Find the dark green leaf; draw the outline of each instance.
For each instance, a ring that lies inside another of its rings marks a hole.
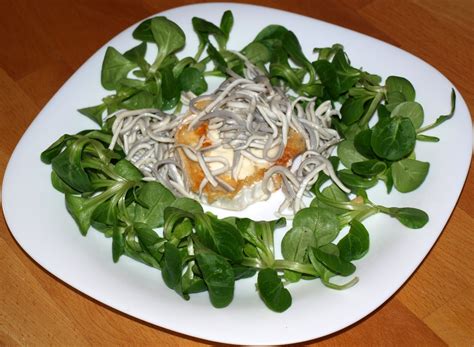
[[[116,165],[114,167],[114,171],[119,175],[125,179],[127,180],[134,181],[140,181],[143,177],[143,175],[139,169],[135,167],[132,163],[125,159],[121,159],[123,160],[118,161]]]
[[[349,198],[346,193],[341,190],[336,184],[332,184],[322,189],[321,193],[323,196],[328,198],[332,201],[337,202],[348,202]],[[310,207],[319,207],[330,210],[332,212],[337,215],[346,212],[346,210],[341,208],[334,207],[326,204],[316,197],[312,201]]]
[[[260,42],[252,42],[244,48],[243,52],[248,59],[254,64],[265,64],[270,61],[271,57],[271,52],[268,47],[263,44]]]
[[[71,147],[67,147],[65,150],[58,155],[51,161],[52,167],[54,171],[62,181],[77,191],[82,192],[89,192],[93,190],[93,188],[88,175],[84,170],[81,164],[80,158],[79,156],[79,160],[73,157]]]
[[[396,162],[391,166],[394,183],[395,188],[399,191],[404,193],[412,191],[419,187],[425,179],[428,173],[430,165],[428,162],[423,162],[416,160],[407,158]]]
[[[234,22],[233,14],[230,10],[226,10],[221,17],[220,28],[224,34],[227,40],[229,39],[230,33],[232,29]]]
[[[396,76],[389,76],[386,81],[386,87],[387,93],[400,92],[404,97],[406,101],[414,101],[416,93],[414,88],[412,84],[406,79],[402,77]],[[388,102],[391,103],[390,97]]]
[[[324,284],[326,284],[325,282],[329,281],[330,278],[335,276],[336,274],[333,272],[326,266],[316,258],[315,254],[315,250],[313,247],[308,253],[309,259],[311,264],[316,271],[316,272],[319,276]]]
[[[295,283],[301,280],[303,276],[302,273],[290,270],[284,270],[283,277],[286,281],[293,283]]]
[[[283,47],[294,62],[298,65],[305,68],[314,76],[314,72],[313,67],[302,51],[302,49],[297,37],[292,31],[287,31],[282,38]]]
[[[203,209],[201,205],[195,200],[188,198],[178,198],[169,206],[173,207],[186,211],[190,213],[196,213],[203,212]]]
[[[374,187],[378,182],[377,178],[365,178],[354,174],[349,170],[340,170],[337,174],[340,179],[343,183],[345,185],[353,190],[362,189],[368,189]]]
[[[323,189],[321,193],[325,196],[330,198],[335,201],[347,202],[349,199],[346,193],[340,189],[337,185],[333,184],[331,184]]]
[[[228,67],[226,62],[222,55],[217,50],[210,42],[208,45],[207,52],[209,56],[213,62],[215,66],[215,68],[222,72],[222,73],[227,74],[227,69]]]
[[[295,227],[286,232],[282,240],[281,249],[282,254],[284,259],[294,261],[301,263],[305,263],[307,258],[307,253],[311,247],[315,247],[317,245],[314,231],[307,228]]]
[[[159,48],[159,55],[164,57],[179,50],[183,48],[185,44],[185,35],[181,28],[175,23],[169,20],[165,17],[156,17],[151,19],[151,29],[154,40]]]
[[[217,308],[222,308],[228,306],[231,302],[233,298],[235,282],[235,275],[232,267],[225,258],[219,255],[211,253],[200,253],[196,255],[196,260],[208,289],[210,300],[213,306]]]
[[[334,44],[330,47],[323,47],[319,48],[317,47],[313,49],[313,53],[317,53],[318,55],[318,60],[331,60],[332,57],[334,62],[334,60],[335,54],[340,51],[343,50],[343,46],[341,44],[335,43],[337,44]]]
[[[194,221],[195,217],[193,213],[177,208],[170,206],[165,208],[164,213],[164,222],[163,233],[164,237],[168,240],[174,239],[173,234],[177,225],[184,220],[187,219]]]
[[[393,178],[392,171],[391,167],[388,167],[386,171],[381,176],[380,174],[379,179],[383,180],[386,186],[387,192],[388,195],[391,191],[393,187]]]
[[[340,258],[338,250],[336,246],[332,244],[328,244],[318,248],[313,248],[314,255],[320,262],[326,266],[332,271],[343,276],[348,276],[355,272],[355,267],[352,263],[345,261]]]
[[[361,119],[364,114],[366,102],[371,98],[354,98],[350,97],[343,104],[340,110],[342,117],[342,122],[347,125],[351,125]]]
[[[359,79],[361,75],[361,71],[351,66],[346,54],[342,49],[338,49],[335,53],[332,62],[338,76],[339,80],[340,93],[345,92],[355,85]]]
[[[117,211],[116,204],[113,204],[111,200],[109,200],[101,204],[96,207],[92,215],[92,220],[94,227],[98,226],[103,229],[107,227],[111,227],[115,229],[117,225]]]
[[[67,144],[68,141],[74,139],[74,137],[70,135],[66,134],[64,134],[53,143],[45,150],[41,153],[41,160],[46,164],[51,164],[52,159],[53,159],[58,155],[60,154],[63,149]]]
[[[273,39],[280,39],[280,41],[283,37],[288,31],[286,28],[280,25],[268,25],[268,26],[261,30],[257,35],[254,40],[254,42],[257,41],[263,41]]]
[[[225,37],[225,35],[223,31],[219,27],[212,23],[201,18],[196,17],[192,17],[192,24],[195,31],[199,33],[212,34],[218,36]]]
[[[179,81],[180,89],[184,91],[192,91],[194,94],[199,95],[207,91],[208,87],[206,80],[205,80],[202,72],[197,69],[193,67],[186,67],[179,76]]]
[[[251,268],[244,266],[233,266],[233,268],[235,279],[236,280],[253,277],[257,271],[255,268]]]
[[[362,83],[366,84],[370,84],[374,86],[379,86],[382,80],[382,79],[379,75],[371,74],[367,72],[363,71],[361,71],[361,75],[360,78]]]
[[[257,258],[259,257],[259,253],[258,252],[257,247],[252,244],[248,243],[246,243],[244,247],[244,254],[248,257],[253,258]]]
[[[134,223],[134,229],[142,247],[147,250],[148,253],[158,262],[160,262],[163,256],[164,251],[164,245],[166,241],[155,232],[149,225],[141,223]]]
[[[435,142],[435,143],[440,141],[440,139],[438,137],[425,135],[421,134],[417,134],[416,139],[420,141],[429,142]]]
[[[113,47],[108,47],[106,51],[104,59],[102,64],[101,77],[101,82],[103,87],[108,90],[115,90],[118,86],[118,82],[122,79],[126,78],[128,74],[131,70],[137,66],[137,64],[129,60],[121,54]]]
[[[228,68],[232,70],[239,75],[242,76],[244,75],[244,64],[242,59],[231,51],[224,50],[220,53],[226,62]]]
[[[391,92],[387,92],[386,97],[387,102],[385,106],[387,110],[387,111],[392,112],[395,107],[399,105],[399,104],[407,101],[405,97],[401,92],[397,91],[393,91]]]
[[[215,38],[219,46],[219,49],[222,50],[224,49],[227,41],[228,36],[218,27],[214,24],[203,19],[196,17],[192,17],[192,24],[195,31],[203,37],[206,37],[206,41],[208,35],[213,35]]]
[[[151,30],[151,23],[152,19],[150,18],[140,23],[134,30],[132,34],[133,37],[138,40],[148,42],[155,42],[152,31]]]
[[[187,269],[181,280],[182,291],[184,295],[183,296],[186,300],[188,294],[203,292],[207,290],[206,284],[203,279],[195,274],[193,270],[195,266],[191,266],[191,264],[189,264]]]
[[[192,234],[193,228],[193,224],[190,219],[185,219],[178,223],[177,223],[174,229],[172,234],[173,238],[177,240],[181,240],[184,239]]]
[[[319,60],[312,63],[314,68],[322,83],[325,87],[332,99],[337,99],[341,91],[341,87],[339,83],[339,79],[335,68],[329,61],[325,60]]]
[[[246,242],[244,248],[245,255],[252,258],[257,258],[266,265],[271,266],[275,260],[273,252],[274,248],[274,229],[286,225],[286,221],[283,217],[278,220],[268,221],[254,221],[247,218],[239,218],[235,220],[235,225],[241,233]]]
[[[169,242],[164,244],[164,253],[162,265],[162,277],[166,285],[170,288],[179,292],[181,288],[182,264],[182,260],[178,248]]]
[[[152,228],[160,227],[163,226],[164,220],[164,212],[165,208],[171,205],[175,199],[174,195],[160,183],[156,182],[147,182],[139,189],[137,199],[145,208],[140,207],[143,211],[142,218],[137,220],[147,224]]]
[[[420,133],[438,126],[448,120],[454,115],[456,106],[456,94],[454,90],[455,89],[452,89],[451,94],[451,109],[449,114],[439,116],[434,123],[419,129],[418,130],[419,134]]]
[[[147,253],[142,251],[138,251],[129,246],[128,243],[125,243],[125,252],[124,254],[133,259],[137,261],[157,269],[161,269],[161,267],[158,263],[152,256]]]
[[[195,224],[196,232],[203,245],[235,263],[239,262],[243,256],[243,249],[244,241],[237,228],[230,223],[223,221],[204,213],[196,213],[195,216],[196,219]]]
[[[398,117],[380,121],[374,126],[372,133],[371,142],[372,148],[379,157],[393,161],[398,160],[410,154],[414,148],[416,140],[416,134],[415,129],[412,123],[408,118],[402,117]]]
[[[297,89],[297,93],[310,97],[323,97],[325,88],[324,87],[318,80],[317,82],[313,83],[308,83],[303,85]]]
[[[121,80],[120,81],[120,85],[125,87],[127,88],[131,88],[139,90],[144,89],[145,89],[146,82],[144,80],[140,80],[131,78],[125,78]]]
[[[376,94],[376,92],[366,87],[362,86],[355,86],[357,87],[350,88],[348,92],[349,96],[351,96],[357,99],[364,98],[373,98]]]
[[[354,141],[354,146],[357,151],[363,156],[367,158],[375,158],[375,154],[372,149],[371,144],[372,130],[370,129],[365,129],[360,132],[355,136]]]
[[[292,68],[283,64],[279,63],[272,63],[270,66],[270,74],[274,77],[278,77],[282,79],[287,82],[290,87],[294,90],[298,90],[301,86],[301,80],[295,73]]]
[[[78,226],[80,230],[81,234],[86,235],[89,228],[90,228],[92,216],[95,209],[98,205],[87,204],[88,199],[73,195],[69,194],[65,195],[66,202],[66,206],[68,211],[72,216]]]
[[[291,305],[292,301],[291,295],[287,289],[283,285],[281,280],[278,276],[277,272],[271,268],[267,268],[259,271],[257,284],[260,295],[265,304],[272,310],[276,312],[283,312],[287,310]]]
[[[316,244],[318,247],[334,240],[337,236],[339,232],[339,223],[336,215],[330,210],[319,208],[309,207],[298,211],[293,220],[293,228],[300,228],[309,230],[313,232]]]
[[[180,74],[182,73],[184,69],[191,66],[197,69],[198,71],[203,72],[203,71],[197,68],[196,65],[198,65],[195,60],[191,57],[185,57],[177,62],[172,68],[173,74],[176,78],[179,78]]]
[[[429,220],[429,216],[423,211],[419,209],[413,208],[390,208],[388,213],[393,217],[397,219],[404,225],[410,228],[415,229],[421,228],[426,225]]]
[[[53,170],[51,173],[51,182],[53,187],[60,192],[66,194],[78,194],[79,192],[71,187],[62,180],[59,177]]]
[[[119,228],[115,227],[113,232],[112,243],[112,253],[113,261],[117,263],[120,257],[120,256],[124,254],[125,243],[123,235],[120,230]]]
[[[149,108],[153,108],[155,104],[156,99],[156,95],[146,90],[140,90],[126,99],[121,103],[121,107],[132,110],[134,109]]]
[[[412,121],[413,125],[416,129],[420,128],[423,123],[424,118],[424,114],[423,107],[419,103],[411,101],[406,101],[408,102],[403,102],[399,104],[395,107],[391,113],[391,117],[404,117],[408,118]]]
[[[78,109],[78,112],[84,115],[92,120],[100,126],[102,125],[103,119],[103,114],[106,109],[107,108],[105,104],[100,104],[100,105],[89,107]]]
[[[367,230],[362,223],[355,219],[351,223],[351,227],[347,235],[340,240],[337,245],[340,253],[340,257],[343,261],[348,262],[360,259],[368,253],[369,247],[369,234]]]
[[[367,160],[368,158],[364,156],[358,151],[356,149],[353,141],[349,140],[344,140],[338,145],[337,150],[337,154],[341,161],[343,165],[347,168],[351,168],[353,163]]]
[[[168,68],[174,69],[175,65],[178,64],[179,60],[177,56],[175,54],[171,54],[167,56],[166,56],[163,61],[161,65],[160,64],[160,69]]]
[[[371,159],[369,160],[363,161],[361,162],[353,163],[351,167],[352,171],[357,174],[366,177],[373,177],[378,175],[384,172],[385,171],[387,167],[385,163],[376,159]]]
[[[145,78],[146,76],[146,75],[143,71],[139,70],[133,70],[132,72],[133,76],[140,78]]]
[[[162,94],[163,102],[162,106],[163,110],[170,110],[176,106],[180,99],[181,92],[178,81],[174,77],[171,66],[170,66],[163,69],[159,69],[162,77]]]
[[[127,51],[123,54],[123,56],[132,62],[133,62],[139,66],[141,70],[145,73],[147,72],[149,68],[149,64],[146,62],[145,57],[147,49],[147,45],[146,42],[141,42],[140,44]]]
[[[391,114],[388,110],[386,106],[382,104],[379,104],[378,108],[377,108],[379,119],[384,119],[389,118]]]
[[[354,123],[350,125],[349,126],[343,123],[339,118],[333,117],[331,121],[332,125],[333,128],[337,130],[340,135],[344,138],[353,141],[356,135],[362,130],[367,128],[367,124],[359,124],[359,122]]]

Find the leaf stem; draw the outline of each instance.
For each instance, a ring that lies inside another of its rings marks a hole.
[[[258,269],[263,269],[268,267],[264,262],[259,259],[255,258],[244,257],[242,260],[240,265]]]
[[[155,60],[151,66],[149,70],[149,74],[154,74],[158,69],[162,63],[166,56],[160,52],[157,56]]]
[[[199,60],[204,50],[206,45],[202,43],[200,43],[198,47],[198,52],[197,50],[195,57],[194,55],[194,59],[195,61],[199,61]]]
[[[322,282],[326,287],[337,290],[342,290],[347,289],[353,286],[358,283],[359,279],[358,277],[354,277],[353,279],[346,283],[341,285],[336,284],[329,281],[329,279],[322,279]]]
[[[353,201],[343,202],[345,201],[337,201],[329,198],[324,195],[320,192],[316,190],[316,196],[318,200],[332,207],[338,208],[350,211],[360,211],[366,209],[366,208],[372,206],[366,203],[357,203]]]
[[[370,105],[366,113],[361,119],[358,123],[362,126],[366,126],[367,125],[374,114],[378,106],[382,100],[384,96],[384,92],[378,91],[380,92],[377,92]]]
[[[277,270],[289,270],[297,272],[304,274],[315,276],[320,276],[320,275],[311,264],[303,264],[298,262],[281,259],[278,259],[274,261],[273,268]]]

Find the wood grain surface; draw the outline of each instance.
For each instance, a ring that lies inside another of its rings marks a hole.
[[[174,7],[192,3],[192,1],[144,0],[0,0],[0,166],[2,176],[10,156],[21,135],[45,104],[80,65],[101,46],[123,29],[152,14]],[[474,172],[471,168],[458,204],[441,236],[427,258],[402,288],[380,308],[354,325],[332,335],[305,343],[309,345],[419,345],[434,346],[441,345],[474,346]],[[12,236],[2,216],[0,227],[0,345],[180,345],[184,346],[209,345],[213,343],[184,336],[143,322],[109,308],[69,287],[40,267],[21,249]],[[472,113],[474,109],[474,0],[362,0],[280,1],[262,0],[248,2],[299,13],[355,30],[391,43],[420,57],[435,67],[454,83],[465,99]]]

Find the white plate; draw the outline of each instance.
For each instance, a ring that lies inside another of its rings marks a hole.
[[[438,238],[455,205],[466,177],[471,155],[471,122],[468,110],[461,96],[457,92],[457,110],[454,118],[429,134],[441,137],[440,143],[419,143],[416,148],[419,159],[431,162],[431,172],[421,188],[407,195],[394,193],[386,197],[381,186],[369,193],[373,201],[394,206],[412,206],[424,209],[431,217],[429,224],[421,230],[409,230],[387,216],[376,216],[368,220],[367,225],[371,233],[371,248],[367,257],[357,263],[357,275],[361,282],[347,291],[336,291],[325,288],[317,281],[303,282],[289,286],[293,296],[293,306],[281,315],[268,310],[256,295],[254,284],[255,278],[237,282],[234,302],[224,310],[211,307],[206,293],[192,296],[190,301],[184,301],[164,285],[159,272],[125,257],[113,265],[111,254],[111,241],[92,229],[84,239],[66,211],[62,195],[52,188],[49,179],[51,167],[40,163],[39,153],[63,133],[72,133],[94,126],[89,120],[77,113],[77,108],[96,104],[106,93],[100,86],[100,69],[106,46],[112,46],[123,52],[135,44],[131,34],[135,25],[118,35],[89,59],[63,86],[35,119],[15,149],[6,171],[3,186],[3,207],[6,220],[14,237],[27,253],[44,268],[78,290],[114,308],[148,322],[185,334],[219,342],[242,344],[282,344],[308,340],[329,334],[352,324],[373,311],[391,296],[415,270]],[[349,30],[295,14],[256,6],[214,3],[194,5],[174,9],[161,13],[180,25],[188,36],[185,54],[193,54],[198,44],[191,25],[191,17],[198,16],[216,23],[225,9],[231,9],[236,20],[229,45],[231,49],[240,49],[253,38],[260,29],[269,24],[282,24],[296,33],[306,54],[312,57],[312,47],[325,47],[337,42],[344,45],[353,64],[386,77],[391,74],[404,76],[414,83],[418,99],[425,107],[426,121],[431,123],[437,115],[449,112],[451,83],[435,69],[414,56],[388,44]],[[270,218],[268,203],[262,203],[250,210],[253,218]]]

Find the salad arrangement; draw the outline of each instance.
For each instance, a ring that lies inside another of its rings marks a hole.
[[[85,236],[91,226],[112,238],[112,257],[115,262],[125,255],[159,269],[166,285],[187,300],[192,293],[207,291],[213,307],[226,307],[232,300],[236,280],[257,275],[258,294],[270,309],[281,313],[291,306],[291,296],[286,285],[305,279],[320,279],[323,284],[334,289],[345,289],[357,283],[357,277],[349,278],[343,286],[330,280],[336,276],[351,277],[356,269],[354,263],[368,252],[371,238],[362,221],[378,212],[395,218],[408,228],[422,228],[428,221],[428,215],[419,209],[380,206],[370,200],[366,191],[382,180],[389,192],[394,189],[407,194],[422,184],[429,170],[429,164],[415,158],[416,141],[439,141],[425,132],[454,116],[455,94],[451,95],[451,113],[438,117],[434,124],[424,125],[423,107],[415,101],[416,95],[412,84],[403,77],[391,76],[384,81],[378,76],[352,66],[341,44],[315,49],[316,61],[310,61],[303,53],[297,38],[290,30],[279,25],[269,25],[238,53],[227,48],[227,43],[233,24],[232,12],[226,11],[218,25],[193,17],[193,27],[200,40],[195,57],[178,58],[175,54],[185,46],[185,34],[176,24],[164,17],[156,17],[142,22],[132,34],[141,44],[122,54],[110,46],[104,57],[101,76],[102,86],[113,93],[103,99],[101,104],[78,110],[98,124],[101,128],[61,137],[42,153],[41,160],[52,165],[51,182],[55,188],[65,194],[66,207]],[[318,173],[304,191],[313,194],[309,206],[296,208],[291,229],[284,235],[281,246],[282,259],[275,259],[274,231],[285,225],[286,220],[256,221],[245,218],[220,218],[204,210],[199,202],[169,189],[166,183],[146,178],[146,171],[137,168],[123,146],[114,139],[114,123],[124,110],[156,110],[180,113],[189,100],[208,91],[206,76],[236,78],[244,75],[250,63],[275,86],[313,110],[326,102],[339,110],[329,118],[341,140],[337,145],[337,156],[329,157],[329,168]],[[145,60],[148,44],[156,44],[159,52],[151,64]],[[334,184],[329,169],[342,184]]]

